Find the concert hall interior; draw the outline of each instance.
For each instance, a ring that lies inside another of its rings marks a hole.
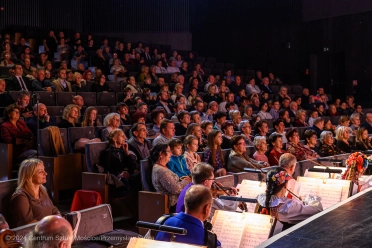
[[[2,0],[0,7],[0,247],[252,247],[369,246],[372,241],[365,235],[371,199],[372,167],[372,26],[372,1],[270,0],[156,0],[118,0],[114,1],[84,0]]]

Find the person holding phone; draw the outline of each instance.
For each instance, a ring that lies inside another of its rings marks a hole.
[[[29,92],[23,90],[19,92],[18,97],[16,104],[20,111],[20,115],[24,118],[29,118],[33,116],[33,111],[31,107],[29,105],[31,96]]]

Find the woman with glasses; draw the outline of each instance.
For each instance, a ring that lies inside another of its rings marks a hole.
[[[152,131],[153,129],[156,133],[160,133],[160,125],[161,121],[165,118],[165,113],[164,109],[160,108],[155,108],[151,113],[151,119],[153,123],[153,126]]]
[[[172,153],[168,144],[157,144],[151,149],[149,159],[153,163],[152,174],[152,182],[154,187],[157,192],[164,194],[168,194],[169,198],[168,197],[169,202],[170,210],[169,208],[170,213],[175,212],[177,200],[179,195],[185,186],[191,182],[191,177],[185,176],[180,178],[166,166],[170,159]]]
[[[252,159],[246,155],[246,146],[245,139],[243,135],[232,136],[231,141],[232,149],[228,159],[227,168],[229,172],[237,173],[239,172],[243,172],[244,168],[254,168],[258,169],[269,166],[269,164],[262,161],[257,161],[253,159]]]
[[[350,127],[343,126],[339,126],[336,130],[336,134],[337,146],[343,153],[351,153],[351,151],[355,149],[353,145],[348,141],[352,132]]]
[[[94,92],[111,92],[112,90],[108,85],[106,81],[106,78],[104,74],[103,74],[96,78],[96,79],[93,85],[92,84],[91,91]]]
[[[259,106],[260,110],[260,111],[256,114],[262,118],[260,119],[273,119],[272,115],[268,112],[267,113],[268,107],[268,106],[267,102],[261,102]]]
[[[248,120],[244,120],[239,123],[238,128],[241,133],[241,137],[242,135],[247,146],[254,146],[253,139],[254,138],[251,134],[252,128],[249,121]]]
[[[323,131],[320,136],[321,145],[319,149],[320,153],[321,156],[324,157],[337,155],[342,153],[340,149],[336,146],[334,144],[333,133],[330,131]]]
[[[293,129],[288,132],[287,131],[286,137],[288,141],[286,145],[287,152],[288,152],[294,155],[298,161],[315,158],[318,157],[317,153],[314,151],[306,147],[298,141],[300,141],[299,135],[296,129]]]
[[[120,115],[117,113],[109,113],[104,119],[103,124],[106,128],[101,131],[101,140],[104,141],[108,141],[110,132],[120,127]]]

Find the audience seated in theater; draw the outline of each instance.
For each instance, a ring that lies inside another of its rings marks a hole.
[[[265,92],[269,94],[273,94],[275,93],[273,91],[269,85],[269,79],[268,77],[264,77],[261,84],[260,83],[259,87],[261,91],[261,92]]]
[[[179,122],[178,116],[177,118],[178,113],[180,113],[185,110],[185,105],[179,102],[176,102],[173,106],[174,114],[171,118],[172,121],[176,123],[177,122]]]
[[[296,117],[296,115],[298,108],[297,102],[293,101],[291,101],[289,105],[289,117]]]
[[[230,110],[228,114],[229,114],[230,120],[232,121],[233,125],[234,131],[239,131],[238,126],[239,124],[242,120],[242,118],[239,111],[237,110]]]
[[[244,168],[250,168],[261,169],[261,168],[269,166],[268,162],[262,161],[257,161],[253,159],[252,159],[246,155],[246,149],[247,143],[246,145],[244,136],[240,135],[236,135],[231,138],[231,150],[227,164],[227,168],[229,172],[237,173],[239,172],[243,172]]]
[[[66,79],[66,69],[62,68],[61,67],[58,71],[58,77],[56,80],[52,81],[52,83],[55,87],[56,88],[56,92],[72,92],[72,88],[70,82],[69,83]]]
[[[310,114],[308,121],[308,125],[311,127],[313,126],[314,122],[315,119],[318,118],[318,114],[317,110],[312,110],[311,109]]]
[[[138,76],[137,81],[140,82],[144,82],[145,77],[149,76],[149,70],[150,68],[146,65],[145,65],[141,67],[141,72]]]
[[[342,102],[339,108],[337,108],[337,112],[341,115],[349,115],[349,111],[348,111],[346,102]]]
[[[283,141],[282,140],[283,136],[282,135],[275,132],[270,135],[268,140],[272,147],[272,148],[268,156],[268,159],[270,166],[279,165],[279,161],[280,157],[286,152],[283,150],[282,149],[283,145]]]
[[[211,109],[207,109],[206,113],[205,111],[204,113],[204,105],[203,101],[199,100],[196,100],[194,103],[194,107],[196,111],[200,114],[201,121],[208,120],[213,121],[213,111]]]
[[[221,148],[224,149],[230,149],[231,147],[231,141],[230,141],[234,134],[234,130],[233,123],[230,121],[224,121],[226,122],[222,123],[221,128],[223,133],[222,137],[222,141]]]
[[[147,130],[145,124],[146,123],[138,122],[134,124],[133,125],[130,131],[131,135],[131,137],[128,141],[129,149],[136,155],[137,159],[137,167],[138,169],[140,164],[139,164],[141,160],[145,160],[150,154],[150,150],[152,149],[152,143],[147,138]]]
[[[318,116],[321,117],[325,116],[326,114],[325,109],[323,104],[319,103],[317,103],[316,106],[316,111],[318,112]]]
[[[203,97],[203,101],[207,103],[214,101],[218,103],[220,103],[222,101],[220,97],[217,93],[217,85],[215,84],[209,84],[207,94]]]
[[[282,85],[277,95],[274,95],[274,99],[278,99],[280,103],[281,102],[282,103],[284,98],[288,98],[290,102],[291,100],[291,99],[287,93],[288,90],[287,87],[283,86]]]
[[[101,69],[104,74],[108,74],[109,69],[108,67],[109,59],[106,59],[104,55],[103,54],[103,50],[101,49],[97,49],[95,56],[92,57],[91,61],[91,65],[100,69]]]
[[[260,101],[258,97],[259,96],[255,96],[251,97],[251,104],[253,111],[260,111]]]
[[[337,127],[332,124],[330,119],[326,119],[324,122],[324,126],[323,131],[330,131],[333,135],[334,138],[336,136],[335,132],[336,128]]]
[[[300,140],[297,129],[293,129],[289,131],[288,131],[286,135],[288,142],[286,145],[286,151],[294,155],[298,161],[299,161],[316,158],[318,156],[316,152],[306,147],[299,142]]]
[[[169,142],[171,138],[175,135],[175,126],[173,122],[167,119],[163,119],[160,124],[160,135],[156,137],[153,141],[152,145],[154,146],[158,144],[165,144]]]
[[[15,103],[17,107],[18,107],[20,111],[20,115],[24,118],[29,118],[33,116],[33,110],[30,104],[31,94],[30,92],[21,90],[23,91],[21,91],[18,92],[18,98],[16,103]]]
[[[183,143],[185,150],[185,151],[183,155],[186,161],[187,168],[188,168],[190,172],[192,172],[194,167],[199,163],[201,162],[200,156],[196,153],[198,151],[199,147],[199,140],[196,136],[189,134],[191,135],[187,135]]]
[[[296,113],[296,118],[294,122],[293,121],[293,126],[296,127],[307,127],[310,125],[305,121],[306,119],[306,110],[298,110]],[[317,113],[315,110],[313,113]]]
[[[32,85],[30,81],[27,77],[23,76],[23,70],[22,65],[18,64],[15,64],[13,67],[14,73],[15,74],[7,79],[7,84],[6,86],[8,91],[21,91],[19,90],[31,91],[32,87]]]
[[[247,94],[255,94],[253,93],[260,94],[261,92],[261,90],[257,84],[256,86],[256,83],[255,78],[252,78],[248,80],[248,85],[247,83],[246,88]]]
[[[238,129],[241,133],[241,137],[242,135],[247,146],[254,146],[253,140],[254,138],[251,134],[252,128],[250,122],[248,120],[244,120],[240,122],[238,126]]]
[[[350,127],[342,126],[341,126],[336,129],[336,133],[337,147],[344,153],[351,153],[352,150],[355,150],[354,144],[348,141],[352,132],[352,131]]]
[[[254,141],[254,145],[256,149],[256,151],[253,155],[252,158],[258,161],[262,161],[265,162],[269,165],[268,157],[265,155],[266,151],[267,153],[268,145],[266,141],[267,137],[265,136],[255,136]]]
[[[89,126],[93,127],[102,126],[102,125],[97,117],[97,113],[98,113],[97,109],[94,107],[91,106],[86,109],[86,110],[83,117],[83,122],[82,120],[81,125],[82,127]]]
[[[155,145],[150,152],[150,161],[153,165],[152,174],[152,182],[156,191],[160,193],[167,194],[169,195],[169,201],[170,211],[172,214],[175,210],[176,205],[178,196],[183,189],[187,184],[191,182],[191,178],[187,176],[180,178],[166,166],[170,159],[172,154],[168,142],[164,143],[160,143]]]
[[[304,109],[309,110],[315,110],[316,108],[316,103],[313,95],[309,95],[308,101],[305,105],[304,103]]]
[[[321,145],[319,149],[319,152],[322,157],[325,157],[337,155],[343,153],[338,147],[334,144],[333,133],[329,131],[323,131],[320,137]]]
[[[208,142],[208,148],[205,150],[203,158],[203,162],[206,162],[210,164],[214,167],[214,173],[216,177],[226,175],[226,170],[224,164],[224,160],[221,149],[222,139],[222,133],[218,130],[211,130],[208,134],[207,138]]]
[[[120,115],[117,113],[110,113],[104,118],[103,125],[106,128],[101,131],[101,140],[103,141],[107,141],[109,137],[110,132],[114,130],[119,128],[120,124]]]
[[[32,81],[32,90],[35,91],[49,91],[47,92],[55,91],[56,89],[56,87],[47,79],[45,79],[45,71],[43,68],[39,68],[38,70],[37,68],[37,77],[36,79]]]
[[[13,159],[14,163],[17,163],[28,157],[36,154],[34,147],[35,138],[31,130],[27,127],[26,122],[20,119],[20,110],[15,104],[11,104],[5,108],[4,113],[5,121],[1,124],[0,129],[1,143],[13,144]]]
[[[198,147],[197,152],[204,152],[207,147],[207,139],[205,139],[202,135],[202,131],[200,125],[195,123],[191,123],[188,127],[186,133],[185,132],[185,137],[191,135],[195,136],[198,140]]]
[[[245,83],[243,83],[240,76],[235,76],[235,79],[232,83],[229,88],[230,88],[230,91],[237,95],[241,90],[245,90],[246,86]]]
[[[307,128],[307,130],[312,130],[316,131],[318,139],[319,137],[320,139],[320,135],[324,128],[324,120],[320,117],[319,117],[314,120],[314,123],[312,127]]]
[[[263,136],[267,137],[269,136],[268,129],[268,125],[266,121],[261,119],[261,120],[257,122],[254,126],[255,136]]]
[[[134,171],[137,167],[136,161],[131,155],[125,134],[122,129],[115,129],[110,132],[108,137],[109,145],[107,149],[103,152],[102,156],[103,166],[106,172],[108,172],[113,175],[120,179],[124,184],[127,190],[133,190],[135,191],[141,189],[140,174]]]
[[[356,113],[360,115],[360,116],[364,116],[365,114],[363,111],[363,110],[361,105],[356,105],[355,112],[353,113]]]
[[[276,131],[272,132],[280,135],[282,135],[282,141],[283,143],[287,143],[285,127],[284,121],[281,119],[276,119],[278,120],[274,121],[273,125],[275,130]]]
[[[284,123],[286,128],[291,127],[291,119],[289,118],[289,114],[288,110],[284,109],[281,109],[279,112],[279,119],[282,119]],[[305,117],[306,119],[306,115],[305,113]]]
[[[315,130],[309,129],[304,132],[305,147],[314,151],[317,153],[319,153],[319,147],[317,145],[317,132]]]
[[[70,104],[66,106],[63,111],[62,120],[58,125],[59,129],[60,128],[81,127],[81,125],[82,124],[78,123],[79,115],[79,110],[78,106],[73,104]]]
[[[361,125],[361,127],[365,127],[368,131],[369,134],[372,134],[372,113],[366,113],[366,120],[365,120],[366,122]]]
[[[188,114],[190,114],[191,123],[201,124],[201,118],[199,112],[198,113],[195,109],[194,111],[192,111]]]
[[[260,119],[271,119],[273,118],[269,112],[267,112],[268,108],[268,104],[265,102],[261,102],[259,106],[260,110],[257,114],[258,115],[262,118]]]
[[[246,107],[245,105],[244,112],[244,113],[242,117],[243,120],[248,120],[248,121],[252,119],[252,117],[253,111],[252,106],[248,105]]]
[[[305,109],[307,109],[307,105],[309,102],[309,94],[310,96],[309,89],[307,88],[303,88],[301,98],[301,107]]]
[[[180,73],[183,75],[189,74],[189,70],[188,63],[185,61],[184,60],[181,64],[180,68],[178,69],[180,69]]]
[[[337,110],[336,106],[334,104],[330,104],[329,106],[328,113],[329,116],[340,116],[339,112]]]
[[[357,130],[360,126],[361,121],[360,120],[360,115],[358,113],[354,112],[350,117],[350,121],[352,125],[349,127],[353,130],[353,134],[355,134]]]
[[[357,131],[356,133],[355,146],[356,149],[362,151],[368,150],[372,150],[371,138],[368,135],[368,131],[366,128],[362,127],[360,127]]]
[[[153,125],[152,131],[153,129],[156,133],[160,133],[160,125],[161,121],[165,118],[165,112],[164,110],[160,108],[155,108],[151,113],[151,118]]]
[[[12,218],[11,227],[14,228],[39,221],[46,216],[53,215],[61,215],[57,208],[53,204],[48,195],[47,189],[42,185],[46,183],[46,178],[47,174],[44,169],[44,165],[42,161],[35,158],[27,159],[22,162],[19,169],[17,188],[13,194],[10,201],[10,210]]]
[[[209,91],[209,86],[212,85],[217,85],[215,79],[214,75],[210,74],[212,75],[209,75],[208,79],[205,85],[204,86],[204,92],[208,93]],[[219,91],[218,87],[214,88],[217,90],[213,93],[217,93],[218,95]]]
[[[196,245],[208,245],[208,241],[205,238],[206,233],[205,232],[203,222],[207,220],[211,212],[211,208],[213,203],[213,199],[211,194],[209,188],[202,185],[194,185],[189,188],[186,193],[184,197],[185,208],[185,212],[181,212],[165,221],[165,225],[168,225],[187,229],[187,235],[175,235],[178,242]],[[165,241],[171,241],[171,234],[167,233],[159,232],[155,239]],[[217,240],[217,245],[222,245]]]
[[[161,60],[158,60],[156,64],[156,73],[158,74],[162,74],[167,73],[167,71],[163,66],[163,64]]]
[[[80,114],[78,115],[83,115],[85,113],[86,107],[84,105],[84,100],[82,96],[78,95],[74,96],[73,95],[72,102],[72,103],[78,107],[79,111]]]
[[[61,216],[52,215],[44,217],[36,226],[34,230],[30,232],[29,238],[25,239],[25,248],[38,247],[71,247],[74,240],[73,231],[69,222]]]
[[[274,101],[273,99],[271,108],[269,112],[272,117],[273,121],[277,120],[278,118],[279,120],[279,113],[280,105],[279,101],[275,100]]]
[[[230,92],[229,92],[225,94],[227,95],[226,96],[225,101],[221,102],[219,105],[219,111],[227,113],[225,112],[227,112],[226,105],[228,102],[232,102],[234,104],[234,108],[235,110],[239,110],[237,105],[234,102],[234,93]]]
[[[163,90],[158,94],[159,102],[154,106],[159,107],[160,107],[164,109],[166,113],[171,113],[172,105],[169,104],[168,99],[169,101],[169,96],[168,92]]]
[[[112,90],[109,86],[106,81],[106,76],[103,74],[95,78],[95,82],[92,84],[91,89],[92,92],[111,92]]]
[[[185,101],[186,105],[190,105],[186,98],[187,97],[182,94],[182,93],[184,86],[182,84],[178,83],[175,86],[175,90],[173,96],[172,94],[171,99],[174,101],[172,102],[176,102],[176,98],[179,96],[183,96],[187,102],[186,103]]]
[[[346,96],[346,100],[348,115],[350,115],[355,112],[355,108],[354,97],[352,96]]]
[[[151,80],[151,83],[154,84],[157,82],[159,77],[158,76],[156,73],[156,67],[155,65],[151,65],[150,68],[150,74],[149,76]]]
[[[81,74],[77,72],[75,72],[74,75],[74,81],[71,83],[73,83],[71,87],[73,92],[87,92],[89,91],[87,87],[86,83]]]
[[[296,224],[309,217],[322,211],[323,209],[320,201],[314,200],[309,200],[305,205],[297,200],[293,200],[286,197],[285,196],[288,187],[288,181],[292,179],[292,178],[284,168],[279,167],[271,169],[267,174],[266,179],[266,186],[267,188],[266,193],[258,195],[257,200],[259,205],[266,208],[267,212],[282,222],[290,224]]]
[[[169,74],[176,73],[180,73],[180,71],[178,67],[176,66],[176,62],[173,58],[173,60],[170,60],[170,62],[166,70],[168,72],[165,72]]]
[[[46,105],[42,103],[38,103],[40,104],[35,104],[33,108],[34,115],[27,122],[27,126],[33,133],[36,138],[38,136],[37,131],[37,122],[39,119],[39,129],[43,129],[50,126],[55,126],[55,121],[53,117],[52,117],[48,114]]]
[[[182,153],[182,141],[178,139],[172,138],[169,142],[168,144],[170,148],[172,155],[170,158],[170,160],[167,164],[168,169],[175,173],[179,178],[181,178],[185,176],[189,176],[192,174],[191,173],[187,166],[186,160]]]
[[[340,116],[338,123],[340,124],[336,127],[336,129],[340,126],[344,126],[349,127],[350,125],[350,120],[349,116],[344,115]]]
[[[202,137],[206,139],[207,139],[207,137],[210,131],[213,130],[213,122],[209,121],[202,121],[200,125],[201,127],[202,133]]]
[[[0,107],[4,107],[8,106],[13,103],[14,103],[14,101],[12,97],[10,95],[6,90],[6,83],[4,79],[0,79]]]
[[[187,128],[190,123],[190,116],[188,112],[183,110],[177,114],[177,117],[180,123],[177,125],[175,127],[176,130],[175,133],[177,136],[184,135],[186,134]]]

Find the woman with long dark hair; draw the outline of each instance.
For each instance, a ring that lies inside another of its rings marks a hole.
[[[208,147],[205,151],[203,158],[203,162],[206,162],[210,164],[214,167],[214,172],[216,177],[218,176],[222,176],[226,175],[226,170],[224,167],[224,161],[221,149],[222,139],[222,133],[218,130],[211,130],[208,134],[207,138],[208,142]]]

